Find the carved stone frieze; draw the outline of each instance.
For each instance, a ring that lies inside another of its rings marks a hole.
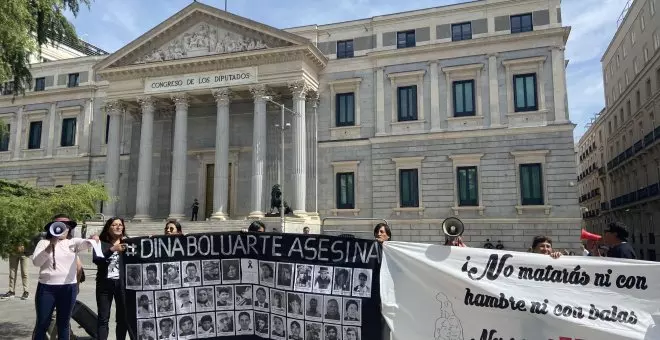
[[[126,108],[125,104],[118,100],[109,100],[105,102],[104,106],[105,112],[109,115],[119,115],[123,114]]]

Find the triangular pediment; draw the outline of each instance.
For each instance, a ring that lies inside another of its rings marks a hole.
[[[221,55],[273,48],[304,45],[310,43],[307,39],[285,31],[244,18],[198,2],[194,2],[151,30],[111,55],[95,67],[100,71],[104,69],[124,66],[145,64],[215,55]]]

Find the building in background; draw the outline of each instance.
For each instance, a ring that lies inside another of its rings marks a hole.
[[[278,219],[263,216],[270,211],[271,186],[279,183],[296,216],[289,219],[291,225],[319,225],[320,218],[335,217],[372,219],[347,221],[327,220],[323,232],[353,232],[369,238],[376,218],[388,219],[398,241],[444,242],[440,222],[453,215],[466,223],[465,242],[474,247],[502,245],[506,249],[527,250],[535,234],[551,235],[557,248],[578,248],[580,215],[575,180],[574,126],[570,121],[567,108],[564,47],[571,28],[562,26],[559,0],[482,0],[331,24],[278,29],[195,2],[109,56],[81,58],[35,65],[35,77],[46,78],[46,85],[11,103],[10,97],[0,98],[1,117],[14,127],[5,152],[0,151],[0,176],[48,186],[102,179],[117,201],[104,205],[104,213],[141,221],[143,232],[152,222],[160,230],[163,219],[189,217],[193,200],[199,199],[199,215],[214,222],[191,224],[187,231],[203,225],[216,230],[232,225],[245,226],[245,219],[259,219],[277,225]],[[284,118],[292,127],[285,130],[284,159],[280,157],[280,107],[269,104],[272,99],[297,112]],[[79,92],[69,91],[70,74],[78,72]]]
[[[660,13],[660,0],[637,0],[628,2],[620,19],[617,31],[602,59],[602,63],[606,108],[595,117],[587,131],[578,144],[579,160],[578,173],[580,201],[582,206],[583,223],[590,231],[601,233],[609,221],[622,221],[630,227],[631,235],[630,240],[641,259],[657,260],[657,253],[660,249],[656,241],[660,231]]]

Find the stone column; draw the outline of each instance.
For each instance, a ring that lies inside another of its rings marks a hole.
[[[150,220],[149,212],[151,192],[152,162],[154,110],[154,99],[148,96],[137,98],[142,110],[141,119],[141,129],[139,155],[136,204],[136,211],[135,220]]]
[[[551,49],[552,53],[552,70],[554,90],[554,103],[555,123],[568,123],[566,103],[566,85],[565,62],[564,47],[554,47]]]
[[[430,116],[431,126],[431,132],[441,131],[439,93],[439,78],[438,65],[437,61],[431,61],[429,65],[431,77],[431,87],[430,91],[431,97],[431,112]]]
[[[108,101],[105,106],[106,112],[110,118],[108,134],[108,139],[106,155],[105,181],[105,185],[111,200],[106,203],[103,213],[107,216],[116,216],[117,212],[116,207],[119,194],[120,160],[121,132],[121,121],[125,108],[121,102],[117,101]]]
[[[491,121],[491,127],[497,127],[501,126],[501,121],[499,103],[498,71],[497,66],[497,54],[490,54],[488,57],[489,93],[489,104],[490,109]]]
[[[384,94],[384,69],[380,66],[376,71],[376,84],[375,88],[376,96],[376,136],[386,136],[385,127],[385,114],[384,101],[385,103]]]
[[[189,99],[188,95],[184,93],[172,95],[175,106],[174,134],[173,145],[172,172],[171,179],[170,210],[169,219],[179,220],[185,217],[184,212],[185,202],[187,167],[187,123]]]
[[[47,149],[46,157],[53,157],[54,149],[56,143],[59,143],[55,137],[55,132],[56,110],[56,103],[51,103],[49,110],[48,135],[46,150]]]
[[[252,159],[252,174],[251,207],[250,218],[260,218],[264,216],[263,207],[263,179],[266,160],[267,140],[266,99],[265,101],[266,92],[266,87],[263,85],[256,85],[249,88],[254,98],[254,111],[253,134]]]
[[[229,118],[230,92],[229,88],[221,88],[211,91],[216,100],[217,106],[217,114],[215,152],[214,181],[213,208],[211,219],[216,220],[226,220],[228,215],[227,207],[228,199],[228,191],[229,185],[228,181],[229,145]]]
[[[293,190],[292,209],[294,214],[300,216],[306,215],[306,169],[307,165],[306,152],[306,130],[305,117],[306,113],[305,108],[306,94],[309,89],[303,80],[291,83],[290,82],[289,87],[293,95],[293,111],[297,113],[292,117],[292,151],[293,159],[292,166],[293,172],[292,176],[293,184]]]
[[[90,134],[92,127],[93,114],[94,98],[90,98],[84,102],[83,112],[82,131],[82,137],[78,143],[80,146],[81,151],[80,153],[89,155],[91,152],[91,147]]]
[[[22,131],[23,119],[23,113],[24,107],[20,106],[16,114],[16,122],[14,123],[14,127],[15,133],[9,137],[13,139],[13,159],[16,160],[20,158],[22,149],[23,135]]]

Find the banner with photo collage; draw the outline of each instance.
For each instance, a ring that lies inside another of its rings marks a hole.
[[[379,277],[382,250],[380,244],[370,240],[314,235],[263,233],[224,232],[178,236],[162,236],[127,239],[128,248],[122,257],[121,276],[126,286],[126,304],[129,329],[135,339],[145,340],[160,339],[254,339],[297,340],[364,340],[381,338],[383,325],[380,309]]]

